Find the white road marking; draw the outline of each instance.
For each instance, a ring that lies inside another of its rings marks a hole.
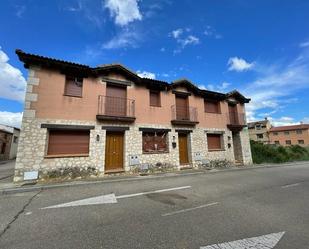
[[[274,233],[260,236],[256,237],[248,238],[245,239],[222,243],[220,244],[216,244],[205,246],[200,247],[200,249],[252,249],[270,249],[275,247],[285,233],[286,232],[277,232],[279,233]]]
[[[160,216],[164,216],[162,217],[173,215],[182,213],[195,210],[198,209],[199,209],[215,205],[219,204],[218,202],[215,202],[211,203],[195,207],[186,209],[184,209],[172,212],[163,214]]]
[[[191,188],[191,186],[181,186],[183,187],[178,187],[166,189],[157,190],[153,191],[143,192],[132,194],[117,196],[116,198],[118,199],[134,197],[144,195],[156,193],[159,193],[172,191],[186,189]]]
[[[283,188],[287,188],[297,186],[301,184],[299,183],[293,183],[295,184],[290,184],[282,186],[280,187]]]
[[[89,198],[84,199],[66,203],[61,204],[57,205],[50,206],[42,208],[41,209],[61,208],[64,207],[82,206],[87,205],[94,205],[112,203],[117,203],[117,200],[114,194],[108,194],[110,195],[105,195]]]
[[[69,207],[78,206],[93,205],[104,204],[117,203],[117,199],[120,199],[134,197],[149,194],[155,193],[159,193],[178,190],[191,188],[191,186],[181,186],[183,187],[178,187],[166,189],[157,190],[132,194],[125,195],[115,196],[115,194],[102,195],[100,196],[83,199],[66,203],[59,204],[41,208],[42,209],[47,209],[58,208]]]

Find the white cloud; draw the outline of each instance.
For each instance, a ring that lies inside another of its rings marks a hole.
[[[0,98],[10,99],[15,100],[22,102],[24,100],[25,94],[26,81],[22,74],[22,72],[8,63],[9,59],[9,58],[4,51],[3,51],[0,46],[0,90],[1,88],[0,94]]]
[[[139,69],[137,72],[138,76],[143,77],[141,78],[146,78],[155,79],[156,77],[155,73],[145,71],[141,71]]]
[[[198,37],[191,35],[189,35],[189,36],[182,40],[180,40],[180,42],[182,45],[184,47],[190,44],[194,45],[199,43],[200,41]]]
[[[142,20],[142,15],[139,10],[138,4],[138,0],[105,0],[105,2],[104,7],[109,9],[110,13],[112,17],[115,17],[115,23],[120,26],[125,26],[131,22],[132,22],[136,20]]]
[[[223,92],[227,90],[227,88],[232,84],[227,82],[223,82],[220,84],[215,84],[217,85],[212,84],[208,84],[207,86],[207,90],[208,89],[211,91],[216,91]]]
[[[21,124],[22,116],[22,112],[16,112],[18,113],[4,111],[0,111],[0,116],[1,124],[17,127],[19,128]]]
[[[208,25],[203,33],[205,35],[209,37],[214,37],[216,39],[221,39],[222,37],[222,35],[218,33],[217,33],[215,29],[209,25]]]
[[[254,63],[250,63],[245,60],[241,58],[235,57],[231,57],[230,59],[229,57],[228,64],[229,68],[227,69],[230,71],[235,71],[239,72],[244,71],[251,69],[254,65]]]
[[[309,117],[304,117],[302,121],[304,123],[309,124]]]
[[[309,47],[309,40],[304,42],[303,42],[299,44],[299,47],[305,48],[303,47]]]
[[[169,36],[174,38],[179,45],[179,47],[175,49],[174,49],[173,53],[176,54],[181,52],[186,46],[191,45],[196,45],[200,43],[200,39],[196,36],[187,33],[191,32],[191,29],[189,28],[179,28],[169,33]]]
[[[133,31],[127,30],[123,30],[110,40],[102,45],[102,48],[105,49],[112,49],[127,48],[131,47],[135,48],[138,46],[138,42],[141,38],[139,34]]]
[[[296,122],[293,117],[282,116],[284,117],[276,118],[268,117],[268,118],[273,126],[278,126],[295,125],[300,124],[300,122]]]
[[[258,115],[257,113],[264,110],[268,113],[275,111],[278,112],[278,110],[282,111],[288,103],[295,103],[296,98],[291,98],[296,92],[303,91],[308,91],[309,87],[309,53],[304,50],[298,57],[286,65],[282,65],[278,62],[271,65],[259,65],[259,71],[256,72],[260,75],[255,81],[247,83],[242,92],[247,96],[251,98],[252,101],[246,106],[248,120],[252,121],[256,120]],[[279,120],[278,122],[283,122],[283,120]]]
[[[176,39],[178,39],[183,32],[183,29],[181,28],[174,30],[171,32],[171,36]]]

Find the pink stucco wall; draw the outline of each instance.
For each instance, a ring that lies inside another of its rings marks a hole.
[[[74,97],[64,96],[65,82],[65,75],[55,71],[42,69],[36,72],[36,77],[40,78],[40,84],[34,87],[33,92],[38,94],[38,101],[31,104],[31,109],[36,110],[36,118],[62,119],[83,120],[95,121],[98,108],[98,96],[106,94],[106,84],[99,78],[84,78],[82,98]],[[127,87],[127,98],[135,100],[135,109],[136,123],[147,124],[155,124],[170,125],[172,117],[171,110],[171,106],[175,104],[175,95],[170,91],[161,91],[161,107],[153,107],[149,105],[149,90],[141,86],[133,85]],[[192,94],[189,98],[189,106],[197,108],[199,125],[197,126],[208,128],[226,128],[228,105],[226,101],[221,101],[221,114],[204,113],[204,102],[203,98],[196,96]],[[124,79],[121,75],[109,75],[110,78]],[[244,105],[238,105],[238,112],[244,111]],[[178,91],[186,91],[186,88],[179,88]]]

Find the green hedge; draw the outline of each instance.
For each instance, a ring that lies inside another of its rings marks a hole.
[[[263,163],[279,163],[293,161],[309,160],[309,148],[305,148],[298,145],[293,145],[285,147],[281,146],[271,145],[267,145],[257,142],[251,140],[250,142],[253,162],[258,164]]]

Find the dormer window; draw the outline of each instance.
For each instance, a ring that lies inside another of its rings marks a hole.
[[[78,77],[66,76],[65,86],[65,90],[64,95],[68,96],[77,97],[82,97],[82,96],[83,78]]]

